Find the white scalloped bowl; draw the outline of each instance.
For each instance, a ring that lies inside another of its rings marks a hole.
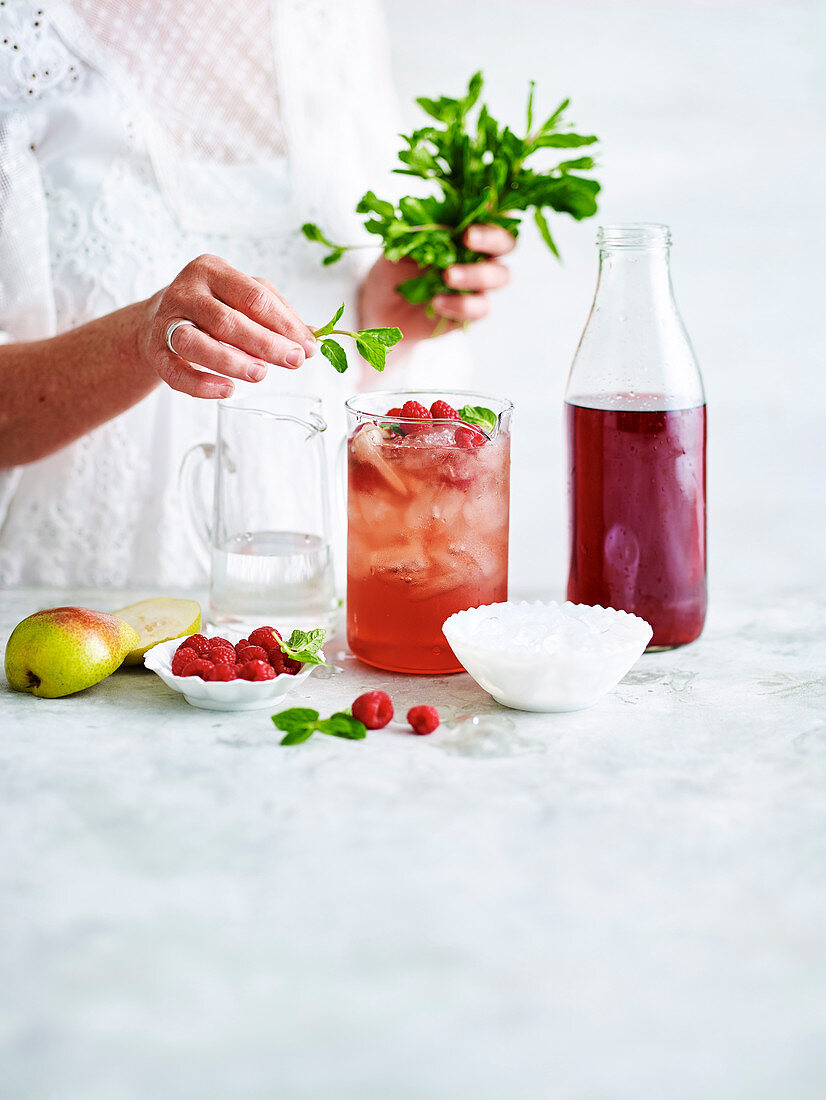
[[[651,626],[640,617],[610,608],[569,603],[520,601],[487,605],[455,613],[443,624],[443,631],[455,655],[474,680],[498,702],[510,708],[541,712],[561,712],[585,709],[617,685],[643,653],[653,634]]]
[[[182,694],[188,703],[199,708],[219,711],[252,710],[271,706],[284,697],[311,674],[316,665],[305,665],[295,676],[283,672],[271,680],[261,681],[249,681],[241,679],[223,682],[205,681],[196,676],[184,677],[174,675],[171,670],[172,657],[184,639],[178,638],[155,645],[144,656],[144,665],[157,674],[168,687]],[[242,634],[229,631],[222,634],[235,641],[241,640]]]

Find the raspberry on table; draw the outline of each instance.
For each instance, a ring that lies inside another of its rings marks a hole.
[[[268,626],[261,626],[250,633],[248,641],[251,646],[259,646],[269,653],[272,649],[276,647],[280,648],[280,643],[282,639],[281,635],[274,627]]]
[[[211,670],[203,675],[203,679],[207,681],[220,682],[235,680],[237,677],[235,670],[235,666],[223,662],[214,664]]]
[[[205,680],[208,678],[208,674],[216,667],[212,662],[201,657],[198,657],[186,665],[181,672],[180,675],[184,677],[197,676]]]
[[[242,663],[240,677],[252,681],[262,681],[274,679],[276,675],[275,671],[266,660],[255,659]]]
[[[475,428],[467,425],[463,425],[456,429],[455,436],[456,445],[468,449],[483,445],[486,441],[486,436],[482,432]]]
[[[236,651],[236,659],[242,663],[246,663],[250,661],[257,660],[268,662],[268,653],[263,647],[256,645],[250,645],[242,649]]]
[[[424,705],[419,705],[410,709],[407,714],[407,720],[412,728],[414,733],[421,735],[430,734],[439,726],[440,720],[438,712],[435,707]]]
[[[458,411],[442,399],[436,401],[431,405],[430,412],[433,419],[461,421],[461,417]]]
[[[209,652],[210,646],[210,640],[201,634],[198,634],[187,637],[179,648],[186,647],[193,649],[200,656],[204,656]]]
[[[385,691],[375,690],[363,694],[354,701],[351,708],[353,717],[362,722],[367,729],[380,729],[385,727],[393,717],[394,711],[391,699]]]
[[[193,661],[197,660],[199,656],[195,650],[187,646],[180,646],[172,658],[171,667],[172,675],[181,675],[184,668]]]

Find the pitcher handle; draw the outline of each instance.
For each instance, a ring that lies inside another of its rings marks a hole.
[[[200,563],[208,576],[211,568],[210,553],[212,530],[209,515],[209,507],[206,501],[201,480],[205,463],[214,461],[216,445],[209,443],[203,443],[191,447],[185,454],[180,467],[178,485],[189,539]]]

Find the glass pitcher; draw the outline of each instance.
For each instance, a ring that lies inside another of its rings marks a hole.
[[[319,398],[276,393],[268,397],[234,398],[218,403],[217,442],[196,445],[185,454],[180,473],[180,487],[198,551],[210,575],[209,621],[245,629],[267,623],[288,634],[294,628],[333,627],[336,606],[330,533],[330,514],[323,434],[326,429]],[[211,506],[207,501],[202,481],[207,462],[213,466]]]
[[[601,227],[598,238],[600,258],[598,283],[592,308],[571,368],[566,393],[570,530],[570,562],[567,595],[572,602],[600,605],[633,612],[649,622],[654,631],[650,649],[672,648],[695,640],[703,628],[706,611],[706,411],[702,379],[673,296],[669,268],[670,230],[664,225],[632,224]]]

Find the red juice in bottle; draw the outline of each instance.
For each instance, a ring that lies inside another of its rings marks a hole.
[[[702,631],[706,609],[705,405],[684,409],[656,409],[654,400],[635,395],[629,402],[617,397],[611,409],[566,403],[570,529],[570,562],[567,597],[572,602],[607,606],[635,613],[650,623],[654,632],[649,648],[678,646],[695,640]]]
[[[594,301],[571,368],[566,393],[570,530],[568,600],[611,607],[639,615],[650,624],[654,632],[649,648],[669,648],[692,642],[702,631],[706,609],[706,406],[702,378],[674,299],[669,266],[670,230],[664,225],[633,223],[599,228],[599,272]]]

